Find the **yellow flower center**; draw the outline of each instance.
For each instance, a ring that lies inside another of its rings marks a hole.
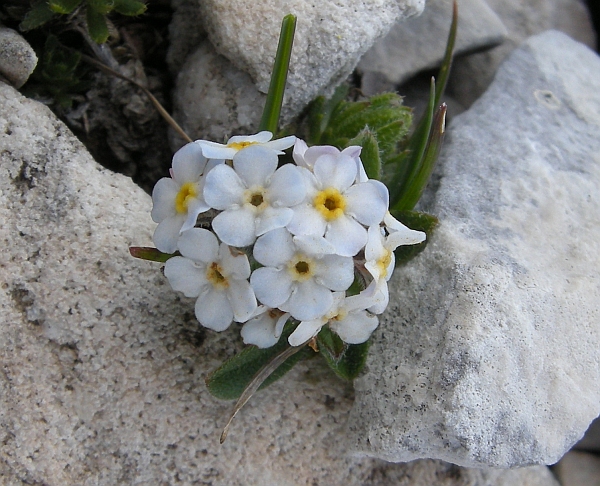
[[[227,278],[223,276],[222,272],[223,272],[222,268],[214,261],[207,269],[206,275],[209,282],[215,287],[223,289],[226,289],[229,285]]]
[[[346,201],[343,195],[335,188],[327,188],[327,189],[320,191],[315,197],[313,201],[314,206],[323,216],[327,221],[331,221],[340,217],[344,214],[344,210],[346,206]]]
[[[387,275],[387,269],[391,262],[392,258],[392,253],[389,249],[384,249],[385,253],[384,256],[377,261],[377,265],[380,271],[381,278],[385,278]]]
[[[184,184],[183,184],[181,188],[176,196],[175,201],[175,208],[178,213],[187,213],[190,200],[196,198],[198,194],[197,186],[193,183],[189,182]]]
[[[306,281],[310,279],[314,274],[314,262],[309,258],[303,255],[296,255],[288,264],[288,269],[294,281]]]
[[[267,203],[264,191],[262,188],[253,188],[245,191],[244,198],[245,202],[260,211],[265,210]]]
[[[241,142],[232,142],[227,144],[227,148],[232,148],[238,150],[240,150],[248,146],[256,144],[258,142],[247,141],[243,141]]]

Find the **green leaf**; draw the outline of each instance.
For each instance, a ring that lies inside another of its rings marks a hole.
[[[177,252],[172,254],[164,253],[155,248],[151,247],[130,247],[129,249],[130,253],[133,257],[150,261],[158,262],[163,263],[175,256],[181,255]]]
[[[289,13],[283,18],[277,51],[274,64],[268,93],[259,128],[261,130],[267,130],[274,134],[277,132],[280,114],[287,78],[292,49],[297,17]]]
[[[106,42],[109,36],[108,28],[105,16],[92,8],[88,5],[87,12],[87,19],[88,31],[93,41],[99,44]]]
[[[114,10],[119,13],[123,15],[130,16],[135,16],[140,15],[145,12],[147,8],[146,4],[140,1],[136,0],[115,0],[114,5]]]
[[[81,2],[81,0],[49,0],[49,6],[52,11],[61,14],[68,14],[74,11]]]
[[[451,25],[448,37],[444,58],[438,74],[435,101],[434,106],[439,105],[442,96],[445,90],[452,63],[457,32],[458,16],[458,8],[456,0],[453,0],[453,9]]]
[[[348,146],[358,145],[362,147],[362,149],[360,157],[368,177],[371,179],[375,179],[379,180],[381,177],[381,161],[379,153],[379,147],[377,139],[374,133],[368,128],[366,128],[359,133],[357,137],[349,141]]]
[[[115,0],[86,0],[88,9],[89,12],[90,8],[92,10],[99,14],[105,15],[111,12],[115,5]]]
[[[277,344],[269,348],[262,349],[255,346],[247,346],[242,351],[226,361],[208,376],[206,382],[210,393],[217,398],[229,400],[238,399],[256,374],[266,365],[289,347],[287,339],[296,326],[288,322]],[[279,379],[301,360],[315,353],[305,346],[302,350],[291,356],[272,373],[262,384],[259,389],[264,388]]]
[[[396,266],[406,263],[424,250],[435,228],[439,223],[438,218],[432,215],[426,213],[414,211],[398,211],[392,210],[391,213],[396,219],[406,226],[412,229],[425,232],[427,236],[426,240],[421,243],[414,245],[407,245],[399,246],[395,252],[395,260]]]
[[[25,16],[19,27],[20,30],[25,32],[41,26],[53,18],[55,14],[50,8],[47,2],[43,0],[35,3]]]
[[[350,381],[355,379],[363,369],[368,354],[369,342],[355,345],[344,343],[339,336],[330,330],[328,326],[324,326],[316,337],[320,352],[332,370],[341,378]]]
[[[316,98],[310,105],[308,113],[308,117],[309,133],[307,137],[307,141],[309,145],[316,145],[321,143],[321,138],[323,133],[329,124],[334,111],[347,96],[349,88],[346,84],[341,84],[334,92],[331,98],[327,99],[322,96]]]

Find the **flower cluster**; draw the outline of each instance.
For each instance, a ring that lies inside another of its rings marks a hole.
[[[201,324],[216,331],[226,330],[233,321],[244,324],[241,331],[244,342],[267,348],[278,342],[285,324],[291,318],[299,323],[288,339],[293,347],[306,343],[327,324],[346,344],[364,343],[378,325],[377,314],[384,312],[389,300],[387,283],[394,269],[394,250],[400,245],[416,244],[426,239],[423,232],[411,230],[392,217],[388,210],[389,202],[388,189],[381,182],[368,178],[360,158],[361,147],[349,147],[342,151],[330,146],[307,147],[306,143],[293,136],[273,141],[271,132],[261,132],[255,135],[232,137],[225,145],[202,140],[187,144],[174,155],[170,178],[162,178],[154,188],[152,218],[158,225],[154,234],[154,243],[161,252],[180,254],[167,260],[164,272],[173,289],[196,299],[195,314]],[[293,145],[293,162],[279,166],[279,156]],[[362,290],[350,293],[351,286]]]

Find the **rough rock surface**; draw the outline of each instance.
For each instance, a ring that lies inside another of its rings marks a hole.
[[[379,78],[383,76],[389,83],[400,84],[420,71],[437,67],[443,59],[452,16],[452,0],[428,1],[423,15],[395,24],[387,35],[376,43],[361,59],[357,67],[363,74],[363,79],[372,77]],[[462,0],[459,5],[459,21],[454,54],[459,55],[477,50],[491,47],[500,44],[508,33],[498,17],[483,0]]]
[[[27,80],[37,65],[37,57],[34,51],[24,38],[15,31],[0,25],[0,75],[15,87],[20,88]]]
[[[174,117],[188,135],[193,139],[206,139],[219,142],[226,141],[231,135],[256,133],[261,118],[266,96],[257,90],[249,75],[236,68],[225,58],[216,53],[210,42],[204,41],[193,54],[188,57],[177,78],[173,101],[174,109]],[[174,151],[185,143],[179,136],[173,135],[170,140]]]
[[[598,350],[600,343],[600,202],[596,196],[600,191],[600,95],[596,87],[600,72],[600,60],[594,51],[553,30],[528,40],[503,64],[489,90],[470,110],[454,119],[447,135],[447,146],[441,158],[436,193],[425,200],[425,209],[439,216],[441,223],[424,253],[394,274],[390,306],[371,347],[366,373],[355,382],[356,398],[349,422],[350,439],[357,454],[401,462],[428,456],[467,466],[509,467],[556,462],[581,436],[600,411],[600,368]]]
[[[212,399],[206,390],[203,377],[242,344],[234,333],[205,333],[194,319],[192,302],[181,300],[169,289],[156,264],[135,260],[128,255],[127,246],[150,244],[153,227],[149,217],[150,198],[129,179],[100,168],[68,130],[42,105],[24,98],[0,82],[0,238],[4,249],[0,255],[0,369],[0,474],[2,485],[41,484],[52,486],[163,484],[206,484],[229,486],[255,484],[297,485],[301,484],[430,486],[434,477],[439,486],[508,485],[510,481],[532,486],[553,486],[544,468],[505,472],[470,470],[435,461],[419,461],[409,464],[388,464],[378,460],[350,458],[340,437],[352,400],[352,388],[336,379],[316,360],[297,367],[284,380],[257,395],[235,421],[226,444],[219,446],[217,438],[233,404]]]
[[[302,0],[271,0],[259,2],[244,0],[205,0],[199,4],[209,38],[219,53],[225,56],[237,67],[250,74],[260,92],[267,93],[282,20],[287,13],[293,13],[298,17],[284,110],[288,114],[296,114],[317,95],[329,89],[334,88],[350,74],[363,54],[381,36],[387,33],[393,24],[401,19],[421,13],[424,6],[424,0],[383,0],[376,2],[365,0],[324,0],[317,2]]]
[[[508,39],[501,45],[488,51],[457,59],[453,66],[453,73],[450,78],[448,88],[458,102],[467,107],[471,105],[489,86],[501,62],[519,45],[528,37],[550,29],[555,29],[563,32],[594,49],[596,44],[595,32],[590,19],[590,15],[584,0],[529,0],[525,2],[521,0],[486,0],[488,4],[499,17],[508,30]]]

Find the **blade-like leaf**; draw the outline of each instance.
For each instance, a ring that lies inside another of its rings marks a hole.
[[[453,0],[453,8],[451,25],[449,33],[444,57],[438,74],[435,101],[434,105],[438,106],[445,89],[451,68],[457,32],[458,18],[458,8],[456,0]]]
[[[395,218],[406,226],[412,229],[425,232],[427,236],[426,240],[421,243],[414,245],[403,245],[398,247],[395,251],[395,260],[396,266],[406,263],[423,251],[431,237],[435,228],[439,223],[438,218],[430,214],[414,211],[396,211],[392,210],[391,213]]]
[[[330,330],[328,326],[324,326],[319,333],[317,337],[317,341],[320,353],[334,372],[343,379],[350,381],[354,380],[358,375],[365,365],[368,352],[369,342],[356,345],[347,344],[343,342],[339,336]]]
[[[49,4],[50,9],[54,12],[61,14],[68,14],[74,11],[81,2],[81,0],[50,0],[48,4]]]
[[[147,7],[145,3],[137,0],[115,0],[114,5],[114,10],[120,14],[128,16],[135,16],[140,15],[146,11]]]
[[[323,133],[327,128],[330,122],[333,113],[348,95],[348,86],[342,83],[334,92],[331,98],[327,99],[322,96],[318,97],[311,105],[309,109],[308,117],[309,133],[306,141],[311,145],[322,144],[321,138]]]
[[[267,365],[281,353],[289,347],[287,339],[296,326],[287,323],[277,344],[269,348],[261,349],[254,346],[247,346],[242,351],[226,361],[206,378],[206,382],[210,393],[218,398],[227,400],[238,399],[256,374],[260,371],[262,367]],[[296,353],[279,366],[261,385],[259,389],[267,386],[280,378],[302,359],[314,353],[305,347],[300,352]]]
[[[280,114],[290,61],[297,17],[291,14],[287,14],[283,19],[281,29],[277,51],[274,64],[268,93],[259,127],[261,131],[266,129],[272,133],[277,133]]]
[[[178,252],[172,254],[164,253],[155,248],[151,247],[130,247],[129,249],[130,253],[133,257],[150,261],[158,262],[163,263],[169,259],[180,254]]]
[[[109,36],[108,26],[104,15],[89,7],[86,10],[86,14],[88,29],[89,34],[93,41],[99,44],[105,43]]]
[[[41,26],[53,18],[55,14],[50,8],[47,2],[43,0],[35,3],[25,16],[19,27],[20,30],[25,32]]]
[[[357,145],[362,147],[362,149],[360,157],[368,177],[371,179],[375,179],[379,180],[381,177],[381,161],[379,153],[379,147],[377,139],[374,134],[370,129],[366,128],[355,138],[349,141],[348,146]]]
[[[438,157],[445,133],[446,104],[444,103],[439,107],[434,116],[426,146],[422,156],[416,173],[412,174],[407,183],[406,189],[398,203],[394,205],[394,209],[401,210],[409,210],[413,208],[419,200],[428,182]]]

